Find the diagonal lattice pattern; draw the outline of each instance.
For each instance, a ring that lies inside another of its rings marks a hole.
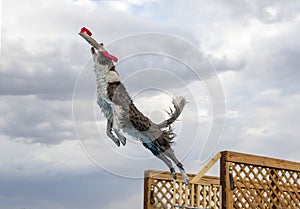
[[[240,153],[227,151],[224,151],[216,155],[197,175],[188,174],[192,180],[190,185],[185,186],[180,176],[177,181],[172,180],[168,172],[150,171],[145,171],[144,209],[170,209],[176,206],[186,206],[190,208],[233,209],[233,208],[242,209],[300,209],[300,163],[273,158]],[[220,160],[220,177],[203,176],[207,171],[219,158]]]
[[[238,163],[231,163],[230,166],[231,173],[233,177],[234,187],[232,192],[233,196],[233,204],[234,208],[276,208],[295,209],[300,207],[300,172],[283,169],[279,169],[248,164]]]
[[[215,181],[206,183],[201,182],[197,183],[192,183],[187,186],[181,181],[175,181],[171,179],[167,179],[161,174],[148,179],[150,191],[150,201],[151,209],[172,209],[176,206],[183,206],[204,208],[219,209],[222,207],[221,201],[222,197],[221,194],[222,190],[220,185]]]

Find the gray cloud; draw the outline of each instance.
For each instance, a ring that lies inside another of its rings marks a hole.
[[[279,34],[272,37],[257,41],[253,43],[253,52],[249,56],[249,60],[254,60],[247,66],[249,73],[249,75],[254,74],[261,77],[261,86],[269,86],[269,88],[277,88],[281,89],[285,93],[296,93],[299,89],[299,83],[297,78],[300,76],[299,71],[297,67],[300,63],[298,58],[300,54],[299,45],[297,39],[297,35],[299,32],[299,28],[292,28],[286,32],[286,30]]]
[[[67,176],[47,176],[47,175],[32,179],[30,178],[22,178],[11,180],[11,178],[1,177],[0,181],[2,185],[0,191],[1,197],[0,207],[9,209],[16,208],[42,208],[47,209],[56,208],[63,209],[72,208],[79,209],[84,208],[88,205],[90,209],[102,208],[106,208],[110,206],[111,202],[123,201],[125,204],[132,195],[130,194],[140,191],[140,186],[141,182],[136,180],[130,180],[99,173],[94,172],[93,174],[81,175],[76,176],[71,174]],[[128,187],[128,182],[129,180],[132,186]],[[119,188],[116,190],[111,190],[108,188]]]
[[[37,95],[44,99],[71,100],[74,83],[76,79],[76,75],[82,67],[82,63],[84,63],[83,57],[81,54],[80,46],[75,43],[62,47],[58,41],[54,42],[55,43],[48,42],[41,45],[38,52],[33,52],[29,49],[26,49],[26,44],[7,44],[9,48],[6,48],[3,56],[2,57],[3,61],[2,65],[0,83],[0,94],[5,95]]]
[[[2,133],[15,140],[24,141],[27,143],[42,143],[49,144],[58,143],[64,140],[71,140],[75,138],[74,133],[71,112],[71,102],[63,101],[44,101],[34,96],[2,96],[3,101],[0,102],[1,110],[2,113],[0,118],[2,122],[0,129]]]

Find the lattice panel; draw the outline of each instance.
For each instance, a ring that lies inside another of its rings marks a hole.
[[[151,199],[150,201],[154,208],[159,208],[166,209],[171,207],[173,199],[173,181],[169,180],[159,180],[155,179],[153,182],[153,184],[151,186]]]
[[[221,207],[221,198],[222,200],[221,194],[222,190],[220,185],[216,185],[206,184],[208,185],[200,184],[192,184],[185,186],[183,182],[181,182],[170,180],[164,180],[154,179],[151,186],[151,190],[150,201],[154,208],[164,209],[168,209],[173,208],[174,205],[178,205],[182,206],[183,205],[193,207],[205,208],[220,209]]]
[[[300,209],[300,172],[281,169],[276,169],[272,168],[240,163],[230,163],[230,172],[233,178],[233,184],[234,188],[232,192],[233,196],[233,204],[234,208],[272,208],[296,209]]]

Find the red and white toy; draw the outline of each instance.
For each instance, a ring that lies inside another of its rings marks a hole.
[[[101,44],[97,43],[97,41],[90,36],[92,36],[92,32],[86,28],[84,27],[80,29],[79,35],[80,35],[84,38],[94,47],[106,57],[110,58],[111,59],[115,62],[119,61],[118,60],[118,58],[113,55],[110,54]]]

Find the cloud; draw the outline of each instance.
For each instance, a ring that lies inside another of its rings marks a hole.
[[[130,196],[125,199],[121,200],[123,201],[111,202],[107,207],[108,209],[121,208],[142,208],[143,206],[143,202],[140,201],[143,197],[142,191],[141,190],[139,194],[135,194]]]
[[[227,89],[227,92],[236,92],[227,96],[228,99],[227,104],[228,112],[235,112],[235,117],[228,117],[227,119],[221,147],[232,150],[248,152],[280,158],[297,161],[299,157],[297,153],[297,148],[299,144],[297,128],[300,121],[297,117],[299,110],[296,104],[297,104],[300,97],[299,91],[286,93],[287,88],[273,89],[261,89],[262,84],[258,83],[251,85],[253,78],[246,79],[242,77],[238,77],[233,80],[241,80],[245,83],[240,83],[238,82],[230,87],[231,91]],[[243,86],[250,85],[251,89],[257,89],[254,91],[250,91],[247,87],[243,90]],[[230,77],[223,75],[225,80]],[[243,94],[239,94],[239,92],[246,92]],[[268,88],[267,84],[264,88]],[[281,150],[289,150],[283,152]],[[240,73],[232,73],[235,74],[242,74]]]
[[[2,62],[1,75],[0,94],[5,95],[36,95],[44,99],[71,100],[75,80],[78,72],[82,67],[83,60],[80,54],[80,50],[76,51],[76,43],[74,46],[70,45],[65,46],[65,48],[61,47],[59,42],[49,42],[39,45],[40,49],[38,53],[26,48],[26,43],[18,43],[18,45],[12,43],[8,43],[9,48],[5,49]]]
[[[67,176],[50,176],[44,175],[43,178],[37,178],[33,179],[25,178],[14,179],[14,182],[6,178],[1,178],[1,184],[2,186],[0,190],[1,195],[0,198],[1,199],[0,206],[3,208],[42,208],[49,209],[54,208],[65,209],[69,208],[80,209],[89,206],[89,208],[94,209],[101,207],[111,208],[111,205],[119,205],[122,209],[122,201],[126,206],[133,204],[133,200],[138,201],[141,197],[141,195],[131,195],[137,191],[142,192],[139,185],[143,182],[135,181],[131,181],[131,187],[128,186],[128,179],[124,179],[116,177],[112,177],[105,174],[93,173],[94,174],[76,175],[70,174]],[[132,208],[138,208],[136,203]],[[137,196],[134,198],[131,196]]]
[[[299,86],[296,78],[298,77],[299,73],[296,66],[298,66],[299,62],[297,58],[296,58],[300,53],[296,35],[300,31],[296,28],[294,28],[293,24],[284,25],[281,33],[272,37],[261,39],[253,42],[253,52],[249,54],[249,59],[252,62],[247,67],[250,76],[261,76],[261,86],[265,86],[268,85],[272,88],[279,88],[286,93],[294,93],[299,90]],[[256,50],[259,53],[255,53]]]
[[[2,100],[0,103],[1,108],[3,112],[0,117],[2,125],[0,129],[2,134],[4,134],[13,140],[24,141],[27,143],[34,143],[53,144],[58,143],[64,140],[72,140],[75,138],[71,113],[71,102],[62,101],[50,102],[41,100],[34,96],[2,96]]]
[[[56,145],[46,146],[42,144],[26,144],[9,140],[6,136],[2,135],[0,144],[2,148],[0,155],[1,159],[1,173],[0,178],[1,186],[0,190],[1,208],[36,208],[40,207],[48,209],[55,207],[65,209],[70,207],[79,209],[87,206],[88,204],[90,208],[99,208],[99,205],[109,205],[113,202],[116,202],[115,189],[111,190],[107,188],[118,188],[118,198],[124,201],[136,191],[142,189],[140,186],[142,180],[133,180],[109,174],[94,166],[83,154],[78,141],[66,141]],[[128,181],[132,183],[128,188]]]
[[[82,152],[79,142],[74,140],[65,141],[59,144],[49,146],[41,143],[27,144],[23,143],[23,141],[13,141],[5,135],[1,135],[1,147],[4,149],[1,153],[1,177],[6,178],[23,178],[23,177],[32,179],[44,176],[49,176],[70,175],[68,174],[79,175],[89,173],[95,168]]]

